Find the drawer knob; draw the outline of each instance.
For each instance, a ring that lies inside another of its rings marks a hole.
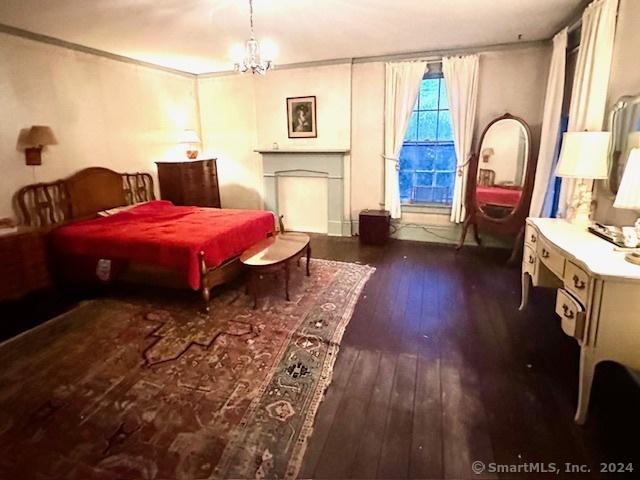
[[[528,263],[532,264],[534,263],[534,259],[531,254],[530,256],[529,254],[528,259]]]
[[[535,243],[536,241],[536,236],[532,234],[530,237],[530,239],[531,243]]]
[[[549,258],[550,254],[549,251],[543,248],[542,251],[541,256],[544,258]]]
[[[568,319],[573,319],[575,315],[573,311],[565,304],[563,304],[563,315]]]
[[[585,288],[587,284],[576,275],[573,276],[574,287],[577,289],[581,290]]]

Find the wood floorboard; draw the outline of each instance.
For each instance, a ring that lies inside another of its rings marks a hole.
[[[399,354],[397,358],[396,370],[389,404],[389,408],[382,447],[378,464],[376,478],[406,478],[409,471],[413,423],[413,414],[415,390],[415,380],[417,365],[417,356],[413,354]]]
[[[640,388],[621,365],[603,363],[597,368],[587,425],[578,427],[573,420],[577,397],[579,347],[574,340],[564,335],[554,311],[555,291],[533,288],[527,310],[519,313],[520,269],[506,266],[506,250],[466,248],[459,252],[448,246],[394,240],[381,247],[361,245],[357,239],[312,235],[313,257],[373,265],[377,269],[364,288],[345,333],[335,366],[333,380],[317,413],[300,476],[304,478],[411,478],[415,479],[470,478],[495,478],[495,475],[474,475],[470,464],[475,461],[515,464],[526,462],[585,463],[594,470],[578,478],[636,478],[640,469],[640,449],[636,440],[640,426]],[[619,477],[598,473],[598,462],[632,462],[636,471]],[[64,298],[49,309],[42,305],[33,317],[36,324],[48,311],[56,313],[77,300]],[[520,473],[515,476],[503,473],[499,478],[536,479],[558,476]],[[8,328],[6,335],[16,334]]]
[[[350,478],[367,479],[376,478],[381,449],[385,431],[388,410],[396,371],[397,355],[391,352],[382,352],[375,384],[366,413],[367,423],[366,428],[362,432],[361,437],[357,443],[355,456],[350,469]]]
[[[344,478],[348,476],[352,462],[355,456],[355,448],[349,448],[356,445],[362,433],[367,427],[367,409],[372,392],[376,383],[381,354],[377,351],[361,350],[359,354],[351,373],[347,389],[344,394],[336,412],[334,423],[344,427],[332,429],[326,441],[317,467],[314,473],[314,478]]]
[[[306,478],[497,478],[493,475],[473,475],[470,464],[477,459],[486,463],[559,462],[587,463],[596,469],[599,461],[632,461],[640,472],[640,450],[632,440],[640,428],[640,389],[619,365],[600,365],[594,385],[589,421],[583,428],[572,422],[577,397],[578,345],[563,334],[554,311],[554,290],[533,289],[528,309],[519,313],[520,271],[506,265],[508,251],[468,248],[456,253],[451,247],[395,240],[384,247],[361,246],[355,239],[314,238],[314,256],[371,264],[377,269],[361,297],[345,335],[335,371],[346,368],[349,381],[320,406],[303,473]],[[498,478],[539,479],[551,476],[536,473],[513,475],[503,474]],[[595,472],[579,478],[608,478]],[[350,356],[350,361],[340,362],[342,354]]]

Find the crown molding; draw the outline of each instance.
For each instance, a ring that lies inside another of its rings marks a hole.
[[[113,60],[166,72],[190,78],[195,79],[197,75],[192,73],[163,66],[153,63],[138,60],[128,57],[89,47],[48,36],[0,23],[0,32],[22,38],[63,48]]]
[[[368,56],[349,58],[343,58],[275,65],[274,69],[283,70],[327,66],[345,64],[354,64],[406,60],[418,60],[435,61],[447,56],[531,48],[549,44],[551,38],[533,41],[524,41],[513,43],[492,44],[473,47],[445,49],[439,50],[404,52],[373,56]],[[205,79],[238,74],[234,70],[230,70],[197,74],[138,60],[128,57],[85,46],[0,23],[0,32],[11,35],[76,51],[113,60],[162,71],[194,79]]]

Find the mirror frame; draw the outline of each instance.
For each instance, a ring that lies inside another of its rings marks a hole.
[[[467,182],[465,196],[466,215],[457,249],[462,248],[469,226],[473,226],[473,231],[477,244],[481,245],[478,228],[482,227],[487,231],[495,234],[516,236],[516,238],[509,263],[514,263],[522,247],[526,219],[529,215],[529,211],[537,166],[537,155],[534,155],[534,150],[537,150],[537,143],[534,144],[530,126],[521,118],[507,113],[492,120],[484,129],[474,151],[470,154],[467,175]],[[529,145],[527,163],[525,171],[525,179],[521,199],[519,203],[510,214],[502,218],[489,217],[480,209],[476,199],[477,176],[482,143],[487,132],[491,126],[501,120],[507,119],[516,120],[524,127]]]
[[[512,231],[509,227],[513,221],[513,219],[521,216],[522,211],[526,211],[525,219],[530,206],[530,195],[526,195],[528,191],[532,191],[533,187],[535,172],[535,165],[533,165],[533,154],[532,135],[529,125],[521,118],[507,113],[494,119],[484,128],[470,162],[469,175],[469,181],[467,182],[468,204],[484,225],[488,223],[502,225],[505,227],[505,233]],[[492,126],[502,120],[514,120],[521,124],[525,131],[528,144],[525,173],[525,180],[522,189],[522,194],[520,202],[512,211],[509,215],[501,218],[496,218],[488,216],[479,206],[475,195],[477,183],[477,175],[482,145],[486,134]],[[473,182],[470,181],[472,172],[474,176]]]
[[[627,105],[631,104],[640,103],[640,94],[635,95],[627,95],[621,96],[611,108],[609,112],[608,119],[607,130],[613,134],[618,115]],[[614,169],[621,159],[613,159],[614,151],[615,139],[612,137],[608,158],[608,176],[604,183],[606,187],[606,192],[610,198],[615,198],[617,192],[613,191],[611,179]]]

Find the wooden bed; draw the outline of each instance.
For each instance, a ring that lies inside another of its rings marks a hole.
[[[155,200],[152,176],[146,173],[119,173],[103,167],[92,167],[81,170],[67,178],[46,183],[39,183],[25,186],[15,194],[14,203],[20,224],[27,226],[48,230],[74,222],[95,218],[100,211]],[[238,255],[215,267],[207,267],[204,252],[199,252],[200,292],[205,303],[205,309],[209,312],[210,289],[234,278],[243,270]],[[121,277],[126,281],[149,282],[175,286],[184,286],[177,273],[157,266],[131,263]]]

